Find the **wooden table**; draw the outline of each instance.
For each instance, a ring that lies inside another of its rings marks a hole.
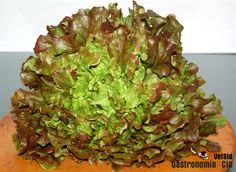
[[[0,120],[0,172],[43,172],[48,171],[42,169],[35,161],[27,160],[22,159],[21,157],[16,154],[15,146],[12,142],[12,135],[15,131],[15,126],[12,120],[12,116],[9,114],[4,117],[4,118]],[[222,160],[214,160],[214,153],[208,152],[209,160],[203,160],[196,156],[190,156],[182,161],[207,161],[216,162],[217,168],[205,169],[207,168],[172,168],[172,164],[168,161],[158,164],[153,168],[123,168],[121,172],[226,172],[228,168],[222,168]],[[229,122],[223,127],[218,129],[218,135],[214,135],[209,137],[210,140],[219,142],[222,147],[221,152],[230,154],[235,155],[236,143],[235,134]],[[78,164],[72,160],[68,159],[65,159],[57,170],[50,170],[50,172],[112,172],[111,167],[104,164],[102,165],[90,165],[86,162]],[[224,160],[226,165],[230,165],[231,160]]]

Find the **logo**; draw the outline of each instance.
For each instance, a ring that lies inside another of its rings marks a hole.
[[[224,169],[232,168],[233,162],[233,155],[228,153],[215,153],[214,155],[210,154],[214,157],[211,157],[209,161],[209,154],[205,151],[199,151],[195,146],[191,146],[189,150],[193,153],[191,154],[198,156],[200,160],[198,161],[172,161],[172,168],[205,168],[209,169],[209,168],[213,169],[220,168],[226,168]]]
[[[207,152],[203,151],[203,152],[198,151],[196,147],[194,146],[193,145],[190,149],[193,154],[196,155],[194,154],[198,155],[199,158],[207,160],[208,159],[208,155]]]

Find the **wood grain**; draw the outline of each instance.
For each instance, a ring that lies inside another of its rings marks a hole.
[[[0,172],[46,172],[34,161],[29,160],[25,160],[16,154],[15,146],[12,142],[12,135],[15,131],[15,126],[12,120],[12,116],[8,113],[0,122]],[[122,172],[167,172],[213,172],[211,171],[218,172],[226,172],[228,168],[222,168],[222,160],[214,160],[214,153],[208,152],[209,160],[203,160],[196,156],[190,156],[182,161],[201,161],[205,162],[208,161],[212,161],[216,162],[217,168],[172,168],[171,162],[167,161],[156,165],[156,167],[150,168],[126,168],[128,167],[122,169]],[[112,170],[110,166],[104,164],[100,165],[90,165],[86,162],[81,163],[79,164],[70,159],[65,159],[58,169],[54,170],[50,170],[50,172],[77,172],[75,171],[82,172],[111,172]],[[219,142],[222,147],[221,153],[232,153],[234,158],[235,153],[236,143],[235,134],[229,122],[223,127],[218,130],[218,135],[213,135],[209,137],[210,140]]]

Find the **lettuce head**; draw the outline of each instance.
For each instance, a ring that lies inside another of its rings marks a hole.
[[[183,28],[174,15],[162,17],[151,10],[146,10],[135,1],[127,16],[123,16],[121,10],[117,8],[117,3],[110,4],[108,8],[100,7],[94,7],[90,9],[81,9],[70,17],[66,17],[56,26],[47,26],[48,32],[46,36],[40,35],[34,48],[35,55],[28,58],[22,65],[20,77],[27,89],[19,89],[15,91],[11,99],[12,105],[11,112],[15,114],[16,133],[12,136],[19,155],[27,159],[36,160],[44,169],[55,169],[67,156],[78,162],[87,161],[94,163],[104,161],[116,166],[123,166],[140,165],[150,167],[165,160],[178,160],[191,154],[190,147],[194,146],[199,149],[203,146],[212,151],[219,151],[219,144],[210,142],[206,139],[208,135],[216,133],[217,126],[224,124],[224,119],[220,116],[222,109],[220,102],[214,95],[206,97],[201,87],[205,82],[201,77],[197,76],[198,68],[195,64],[189,62],[182,56],[181,35]]]

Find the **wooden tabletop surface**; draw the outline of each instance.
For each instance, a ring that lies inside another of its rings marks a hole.
[[[35,161],[25,160],[17,155],[16,151],[15,146],[12,141],[12,135],[15,131],[15,126],[12,120],[12,116],[9,114],[0,120],[0,172],[45,172]],[[228,168],[233,160],[229,159],[224,159],[219,160],[214,158],[214,152],[208,152],[209,160],[203,160],[196,156],[190,156],[183,160],[183,162],[201,161],[205,162],[207,161],[216,163],[216,168],[173,168],[171,162],[167,161],[156,165],[156,167],[150,168],[135,168],[123,168],[121,172],[226,172]],[[221,153],[232,154],[233,158],[235,154],[236,144],[235,134],[229,122],[223,127],[218,129],[218,135],[212,135],[207,139],[218,142],[222,146]],[[110,172],[112,171],[111,167],[104,164],[102,165],[90,165],[86,162],[81,163],[79,164],[70,159],[65,159],[57,170],[50,170],[50,172]],[[221,167],[224,166],[225,168]]]

